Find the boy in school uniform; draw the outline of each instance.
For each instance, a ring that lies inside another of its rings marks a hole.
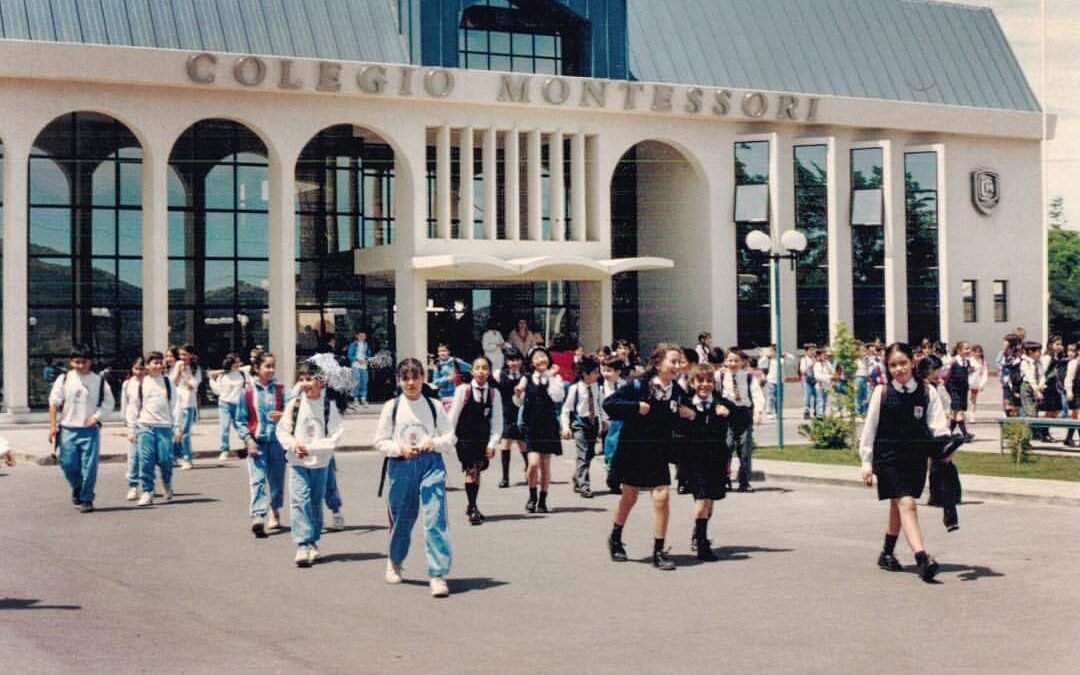
[[[573,487],[584,498],[592,498],[590,475],[590,468],[600,430],[600,409],[602,398],[598,383],[600,367],[596,359],[591,356],[584,356],[579,364],[580,379],[569,387],[560,418],[563,440],[574,439],[577,452],[577,464]]]
[[[174,389],[167,376],[163,374],[165,360],[163,353],[154,351],[147,354],[145,361],[146,373],[140,382],[133,401],[128,402],[126,421],[129,432],[129,440],[137,443],[139,454],[140,477],[143,491],[138,503],[139,507],[152,505],[155,474],[155,467],[159,468],[164,486],[164,499],[169,502],[173,497],[172,481],[173,467],[173,445],[180,442],[183,433],[174,416]]]
[[[114,406],[114,399],[110,388],[101,376],[92,372],[93,354],[87,347],[79,345],[73,348],[70,354],[70,370],[56,379],[49,394],[50,444],[59,439],[59,463],[72,489],[72,503],[83,513],[92,512],[99,454],[101,425],[104,417]]]
[[[1021,383],[1020,388],[1021,414],[1025,417],[1036,417],[1039,404],[1042,400],[1045,387],[1045,381],[1040,361],[1041,357],[1041,344],[1033,341],[1023,342],[1023,353],[1020,364]]]
[[[718,392],[720,398],[729,400],[732,404],[729,422],[728,443],[733,454],[739,457],[738,482],[737,492],[754,492],[750,482],[751,470],[751,459],[753,446],[752,431],[754,425],[760,423],[762,409],[764,405],[764,396],[759,383],[751,376],[746,368],[747,360],[745,353],[737,350],[729,350],[725,362],[725,370],[718,374],[719,383]]]

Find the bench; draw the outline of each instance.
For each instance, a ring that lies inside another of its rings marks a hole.
[[[1047,428],[1062,428],[1080,431],[1080,420],[1070,418],[1032,417],[1004,417],[997,420],[998,425],[1003,428],[1006,423],[1013,422],[1023,423],[1032,428],[1040,427]],[[1000,454],[1004,454],[1005,448],[1004,438],[1002,433],[999,443]],[[1063,449],[1067,451],[1071,449],[1066,446]]]

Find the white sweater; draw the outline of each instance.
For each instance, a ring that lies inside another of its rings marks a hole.
[[[230,371],[210,380],[209,384],[212,391],[218,396],[219,402],[224,403],[235,404],[239,402],[243,393],[247,378],[242,372],[236,371]]]
[[[331,400],[329,407],[329,415],[326,416],[325,391],[316,400],[304,395],[294,398],[286,405],[281,418],[276,427],[277,440],[286,451],[289,461],[295,465],[307,468],[322,468],[330,462],[330,456],[314,464],[299,457],[295,452],[296,445],[309,445],[314,441],[334,436],[341,427],[342,419],[336,404]],[[293,423],[293,411],[298,406],[295,429]]]
[[[376,450],[384,453],[389,457],[401,457],[401,446],[415,447],[424,440],[430,438],[433,443],[435,452],[444,453],[452,451],[457,443],[454,430],[442,405],[437,401],[425,401],[423,395],[412,401],[403,395],[395,399],[387,401],[381,412],[374,440]],[[396,422],[393,421],[393,409],[395,400],[399,401]],[[435,416],[433,421],[429,404],[434,406]]]

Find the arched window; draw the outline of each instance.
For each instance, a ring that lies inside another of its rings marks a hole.
[[[584,76],[590,75],[587,60],[584,56],[585,23],[560,3],[531,3],[527,6],[520,6],[509,0],[481,0],[464,10],[460,24],[458,54],[460,67],[477,69],[531,73]]]

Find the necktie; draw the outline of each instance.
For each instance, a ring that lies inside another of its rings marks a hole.
[[[591,385],[586,385],[588,394],[587,401],[587,410],[588,418],[590,423],[595,420],[595,406],[593,390]]]
[[[739,391],[738,379],[736,374],[732,373],[732,382],[734,393],[734,402],[738,403],[741,402],[740,389]]]

